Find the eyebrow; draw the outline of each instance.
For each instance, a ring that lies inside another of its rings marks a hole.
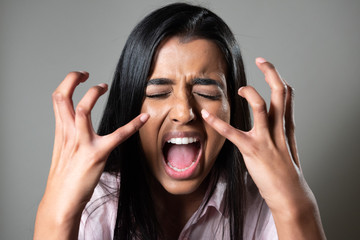
[[[146,85],[148,86],[151,85],[172,85],[174,84],[172,80],[165,78],[158,78],[154,79],[150,79],[147,83]]]
[[[219,87],[220,89],[224,89],[224,87],[222,83],[213,79],[205,78],[196,78],[192,80],[192,85],[215,85]]]
[[[224,89],[224,87],[222,83],[213,79],[205,78],[195,78],[191,81],[192,85],[215,85],[222,89]],[[151,79],[147,82],[147,86],[152,85],[173,85],[174,83],[171,79],[163,78],[157,78],[155,79]]]

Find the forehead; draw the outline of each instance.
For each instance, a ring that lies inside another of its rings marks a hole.
[[[181,37],[171,37],[161,44],[154,59],[152,75],[192,75],[197,75],[220,74],[225,75],[226,71],[226,64],[222,53],[217,45],[213,42],[209,40],[199,38],[184,42]]]

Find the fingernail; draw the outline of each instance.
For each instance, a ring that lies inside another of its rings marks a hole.
[[[207,118],[209,115],[209,113],[204,109],[202,109],[201,112],[203,118]]]
[[[150,116],[148,113],[145,113],[140,116],[140,121],[144,123],[147,121]]]
[[[261,57],[257,57],[259,58],[256,58],[256,62],[260,63],[264,63],[268,61],[267,60]]]
[[[81,73],[85,75],[89,73],[85,71],[78,71]]]
[[[105,89],[107,86],[107,84],[103,83],[97,85],[100,86],[100,87]]]

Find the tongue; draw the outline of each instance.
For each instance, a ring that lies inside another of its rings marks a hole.
[[[191,165],[196,159],[196,158],[198,151],[196,144],[192,144],[180,145],[171,144],[167,154],[167,160],[172,166],[177,168],[179,169],[183,169]]]

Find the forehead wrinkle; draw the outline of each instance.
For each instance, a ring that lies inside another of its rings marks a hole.
[[[174,80],[180,78],[191,79],[197,77],[201,77],[220,80],[224,86],[223,91],[227,88],[226,78],[227,72],[227,66],[222,52],[217,45],[217,44],[210,40],[202,38],[191,38],[184,40],[183,36],[176,36],[165,39],[160,44],[155,54],[152,65],[152,70],[149,77],[150,79],[152,74],[153,78],[169,78]],[[200,56],[194,55],[192,51],[187,48],[182,48],[185,46],[197,46],[199,43],[203,46],[207,46],[204,48],[200,47],[201,51],[199,52]],[[178,62],[178,64],[172,64],[170,63],[168,59],[172,59],[171,61]],[[201,43],[198,41],[205,41]]]

